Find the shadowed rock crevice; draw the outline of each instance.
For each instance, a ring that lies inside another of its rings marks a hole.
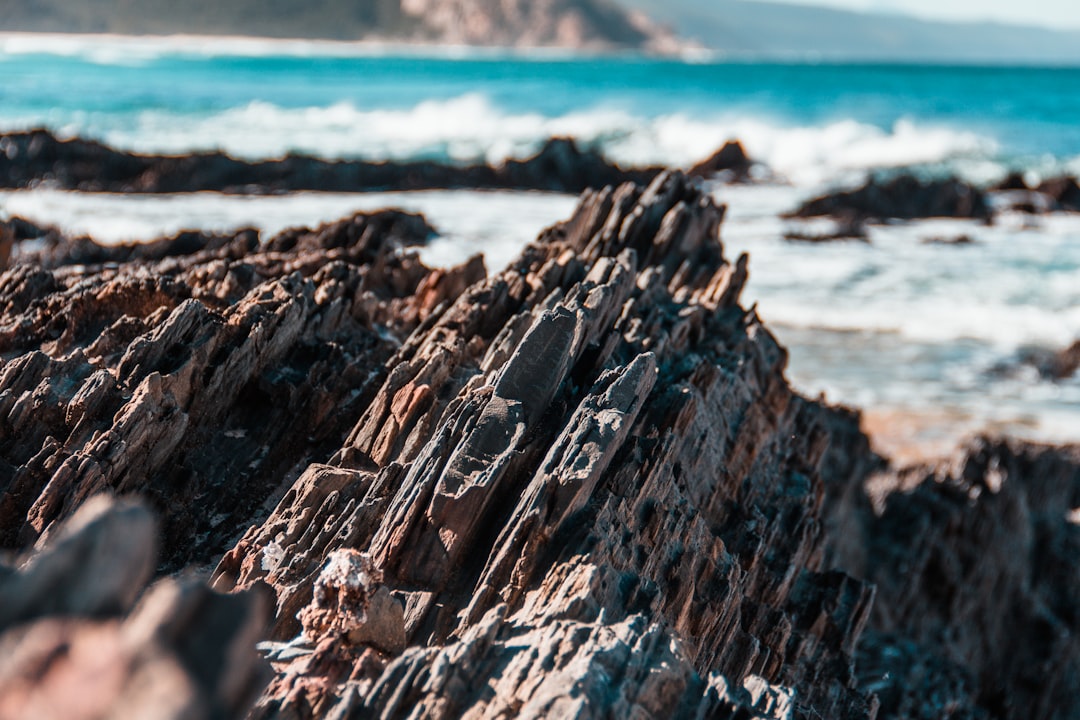
[[[942,717],[942,703],[955,708],[949,717],[1070,718],[1077,712],[1075,693],[1080,676],[1080,619],[1074,602],[1080,587],[1080,527],[1076,511],[1080,504],[1080,448],[1053,448],[979,438],[953,463],[874,475],[848,506],[847,534],[832,538],[838,563],[877,586],[877,597],[870,621],[872,632],[859,651],[859,665],[868,685],[882,696],[884,710],[899,717]]]

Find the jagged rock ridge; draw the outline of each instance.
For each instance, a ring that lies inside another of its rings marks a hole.
[[[97,492],[143,494],[163,519],[162,569],[209,565],[217,591],[272,587],[276,605],[265,650],[275,673],[250,718],[491,717],[1071,717],[1078,686],[1075,593],[1080,467],[1075,451],[986,444],[958,472],[931,468],[899,474],[871,452],[854,413],[798,397],[782,377],[787,355],[754,314],[739,305],[748,260],[726,261],[717,235],[724,213],[698,185],[677,173],[665,173],[646,188],[630,184],[587,192],[572,218],[548,230],[508,268],[487,278],[479,259],[447,271],[430,271],[402,248],[431,232],[417,217],[385,212],[258,242],[250,231],[231,238],[187,236],[141,248],[67,250],[62,239],[41,256],[23,255],[0,278],[0,496],[6,547],[19,551],[61,536],[61,521]]]

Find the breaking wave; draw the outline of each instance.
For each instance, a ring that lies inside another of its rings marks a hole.
[[[599,107],[550,117],[536,112],[506,112],[478,93],[445,100],[428,100],[405,109],[361,108],[347,101],[319,107],[288,108],[262,101],[205,115],[146,109],[121,122],[112,116],[105,127],[92,115],[26,117],[7,122],[8,128],[46,124],[66,135],[97,137],[118,147],[143,152],[179,153],[218,149],[249,159],[276,157],[292,151],[328,158],[412,159],[423,158],[460,162],[495,161],[528,155],[552,136],[570,136],[621,163],[685,166],[705,158],[730,139],[741,139],[750,155],[796,184],[816,183],[867,169],[933,164],[992,165],[999,150],[996,140],[975,133],[903,119],[887,129],[849,119],[818,125],[790,125],[743,115],[688,116],[682,113],[645,117],[619,109]]]

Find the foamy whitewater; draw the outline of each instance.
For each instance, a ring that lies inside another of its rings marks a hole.
[[[1080,441],[1080,381],[1050,383],[1031,371],[1002,373],[1025,347],[1061,348],[1080,337],[1080,215],[1029,219],[1006,214],[992,228],[951,220],[872,227],[870,244],[799,245],[781,240],[788,225],[778,215],[831,185],[857,182],[873,169],[909,167],[929,174],[951,172],[985,183],[1017,168],[1036,178],[1080,168],[1080,69],[687,63],[643,58],[581,58],[387,48],[326,43],[176,38],[163,42],[142,39],[0,36],[0,131],[45,126],[62,135],[97,138],[118,147],[151,153],[219,149],[250,159],[300,152],[328,158],[437,159],[458,163],[526,156],[553,135],[570,135],[621,162],[687,166],[734,137],[771,170],[761,185],[715,188],[716,198],[730,207],[723,233],[728,254],[751,253],[749,300],[792,353],[789,376],[802,390],[883,413],[925,414],[939,437],[987,429],[1055,441]],[[98,196],[39,190],[0,195],[0,210],[114,242],[141,240],[194,227],[222,230],[252,225],[273,233],[287,226],[333,220],[355,211],[394,206],[424,212],[442,234],[423,254],[428,262],[447,265],[482,251],[493,270],[505,265],[542,228],[570,214],[575,198],[547,194],[450,192],[337,195],[305,193],[275,198],[224,197],[211,194],[159,197]],[[924,244],[923,239],[970,234],[978,244],[959,247]]]

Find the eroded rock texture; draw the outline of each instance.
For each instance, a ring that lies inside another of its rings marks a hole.
[[[856,689],[850,658],[870,608],[871,589],[825,567],[820,517],[830,412],[793,394],[781,376],[787,354],[737,298],[746,278],[746,257],[728,264],[717,238],[723,211],[683,176],[668,173],[645,189],[629,185],[586,194],[574,217],[546,232],[512,267],[471,288],[412,334],[389,364],[393,369],[332,460],[309,467],[264,524],[252,528],[217,567],[214,586],[227,591],[266,581],[278,592],[277,641],[297,637],[330,554],[346,549],[366,552],[383,576],[382,583],[402,609],[407,648],[402,654],[351,642],[341,633],[319,633],[277,650],[279,680],[260,706],[257,717],[355,716],[496,717],[580,714],[584,717],[736,714],[780,718],[789,709],[831,717],[868,717],[874,702]]]
[[[190,238],[138,247],[98,249],[66,245],[47,252],[41,264],[28,257],[0,277],[0,544],[8,548],[28,547],[58,520],[99,492],[140,493],[163,515],[165,561],[169,568],[215,560],[268,499],[295,480],[311,462],[333,453],[380,386],[398,341],[439,305],[485,274],[479,259],[455,270],[432,272],[400,249],[403,242],[423,241],[431,230],[420,218],[397,213],[357,217],[313,230],[288,231],[260,245],[256,233],[244,232],[229,238]],[[70,265],[93,257],[106,265]]]
[[[200,565],[220,593],[270,587],[276,607],[260,647],[275,671],[250,718],[596,718],[1072,718],[1080,685],[1075,612],[1080,461],[1075,451],[983,442],[959,465],[897,471],[871,451],[856,413],[800,398],[783,379],[786,353],[738,297],[747,277],[747,259],[725,260],[718,235],[723,213],[693,179],[666,172],[646,188],[629,184],[586,193],[572,218],[548,230],[507,269],[489,277],[478,259],[446,272],[428,269],[403,248],[431,231],[418,217],[386,212],[260,241],[252,231],[225,237],[186,235],[141,247],[108,249],[60,238],[20,254],[0,279],[0,531],[8,549],[64,538],[57,525],[97,493],[140,493],[163,518],[161,572]],[[155,565],[136,549],[91,572],[111,594],[85,596],[81,612],[124,614]],[[85,571],[71,560],[40,576],[44,587]],[[0,610],[33,623],[40,604],[15,599]],[[188,612],[165,602],[159,625]],[[39,692],[45,675],[31,673],[20,687]],[[0,568],[0,592],[15,574]],[[230,665],[207,666],[229,679]],[[238,715],[240,704],[210,713]]]

